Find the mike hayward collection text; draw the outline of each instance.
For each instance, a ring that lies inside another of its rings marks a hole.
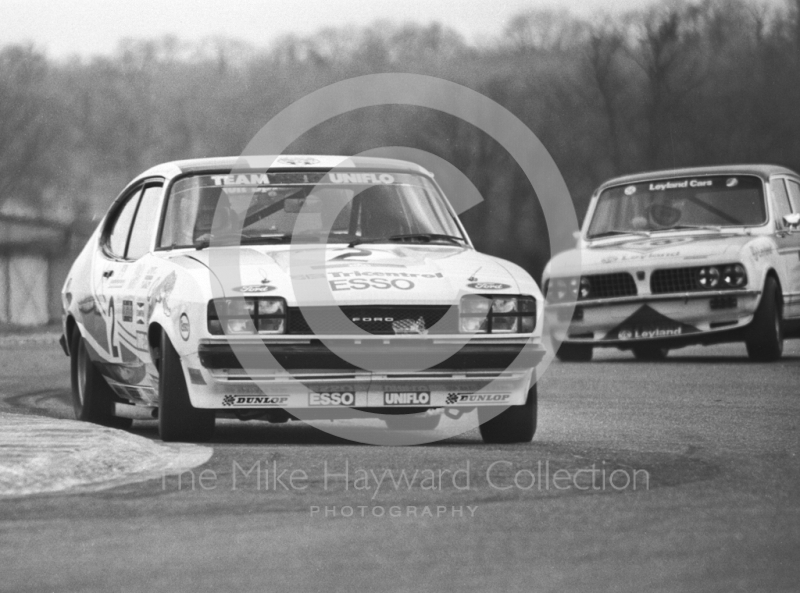
[[[242,464],[233,459],[230,472],[218,473],[210,469],[198,471],[188,470],[176,475],[162,475],[162,488],[184,490],[214,490],[223,487],[233,490],[253,490],[266,492],[292,492],[335,491],[366,495],[372,500],[402,492],[470,491],[485,489],[500,491],[600,491],[649,490],[651,477],[647,470],[609,466],[604,462],[577,468],[559,467],[547,460],[530,461],[523,464],[501,459],[475,466],[468,460],[447,468],[382,468],[354,466],[347,458],[334,463],[326,460],[313,468],[301,467],[280,460],[259,460]]]

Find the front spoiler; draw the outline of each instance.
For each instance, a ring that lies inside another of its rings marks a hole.
[[[430,342],[425,340],[396,342],[391,344],[375,343],[358,344],[351,340],[331,341],[332,348],[316,339],[304,344],[224,344],[201,343],[198,348],[199,363],[207,369],[270,369],[276,365],[265,356],[267,350],[284,371],[345,371],[364,370],[351,359],[363,362],[369,369],[390,372],[415,371],[422,368],[434,371],[447,370],[520,370],[534,368],[544,356],[545,350],[538,345],[513,343],[509,344],[465,344],[442,361],[428,367],[425,361],[438,360],[454,350],[452,344]]]

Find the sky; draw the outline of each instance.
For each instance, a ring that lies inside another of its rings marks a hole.
[[[424,23],[438,21],[458,30],[472,43],[497,37],[510,17],[528,9],[565,8],[578,15],[589,16],[597,12],[613,12],[644,7],[655,0],[299,0],[80,0],[0,0],[0,46],[10,43],[30,42],[53,58],[66,58],[75,54],[83,57],[112,53],[122,38],[155,38],[172,33],[187,42],[217,36],[242,39],[258,47],[269,46],[282,35],[289,33],[312,33],[325,27],[362,26],[383,19]]]

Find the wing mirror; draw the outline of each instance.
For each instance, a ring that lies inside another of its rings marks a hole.
[[[800,224],[800,213],[794,213],[788,214],[783,216],[783,220],[786,226],[790,228],[796,229]]]

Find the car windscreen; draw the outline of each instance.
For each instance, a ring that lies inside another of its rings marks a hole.
[[[654,180],[627,185],[615,186],[604,190],[599,197],[587,234],[589,238],[626,233],[648,232],[695,227],[728,227],[757,226],[766,223],[767,215],[762,180],[754,176],[700,176],[695,177]]]
[[[204,243],[265,244],[285,242],[302,243],[347,243],[357,240],[379,240],[383,238],[421,234],[462,236],[439,191],[427,178],[421,175],[393,172],[338,172],[268,173],[256,171],[230,174],[197,174],[178,179],[170,189],[159,244],[161,248],[189,247]]]

